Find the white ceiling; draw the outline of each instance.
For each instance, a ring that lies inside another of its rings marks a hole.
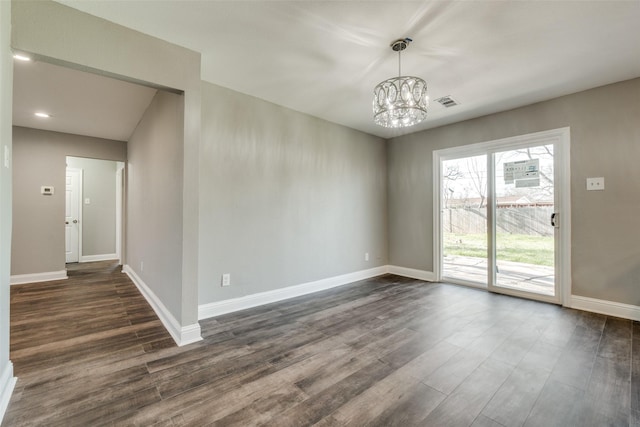
[[[640,76],[640,1],[278,1],[105,1],[59,0],[63,4],[202,53],[202,79],[321,118],[383,137],[391,137],[508,109],[615,82]],[[420,125],[405,130],[389,130],[372,124],[371,104],[373,87],[379,82],[397,74],[397,55],[388,46],[393,40],[410,36],[414,41],[402,55],[403,73],[424,78],[428,82],[431,105],[428,119]],[[446,110],[433,100],[446,95],[452,95],[461,105]]]
[[[154,89],[98,75],[37,61],[23,62],[14,60],[13,125],[119,140],[127,141],[156,93]],[[34,112],[44,112],[51,114],[50,118],[35,117]]]

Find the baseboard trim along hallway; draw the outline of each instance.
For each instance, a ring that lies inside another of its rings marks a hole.
[[[115,260],[119,259],[118,255],[114,253],[110,254],[89,255],[81,256],[80,262],[84,263],[87,262],[93,262],[102,261]]]
[[[49,281],[62,280],[68,279],[67,270],[65,270],[27,274],[13,275],[10,278],[10,284],[14,285],[30,283],[36,283]]]
[[[13,366],[11,361],[8,361],[5,365],[0,376],[0,423],[3,418],[8,405],[17,380],[13,375]]]
[[[201,329],[199,323],[185,326],[181,326],[180,324],[155,294],[144,282],[129,265],[124,265],[122,269],[123,273],[127,274],[138,289],[151,306],[163,324],[178,346],[182,346],[202,340],[201,333]]]

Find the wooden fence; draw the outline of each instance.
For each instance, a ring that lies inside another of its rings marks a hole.
[[[496,223],[498,233],[505,233],[544,236],[552,236],[555,230],[550,224],[550,219],[554,207],[532,207],[527,207],[512,207],[496,209]],[[460,208],[448,208],[443,210],[442,218],[443,230],[450,233],[471,234],[487,233],[486,218],[486,208],[458,207]]]

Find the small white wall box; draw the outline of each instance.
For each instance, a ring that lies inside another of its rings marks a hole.
[[[54,187],[52,186],[41,186],[41,194],[44,195],[53,195],[54,193]]]
[[[604,178],[605,177],[594,177],[592,178],[587,178],[586,183],[587,181],[587,189],[588,191],[599,190],[604,190],[605,188],[604,183],[605,185]]]

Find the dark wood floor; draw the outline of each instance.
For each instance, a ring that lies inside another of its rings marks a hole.
[[[11,287],[11,358],[19,379],[2,426],[194,425],[352,426],[608,426],[640,425],[640,324],[634,322],[448,285],[426,283],[389,275],[320,293],[201,322],[204,341],[178,349],[149,306],[117,266],[104,262],[79,265],[69,270],[70,280]]]

